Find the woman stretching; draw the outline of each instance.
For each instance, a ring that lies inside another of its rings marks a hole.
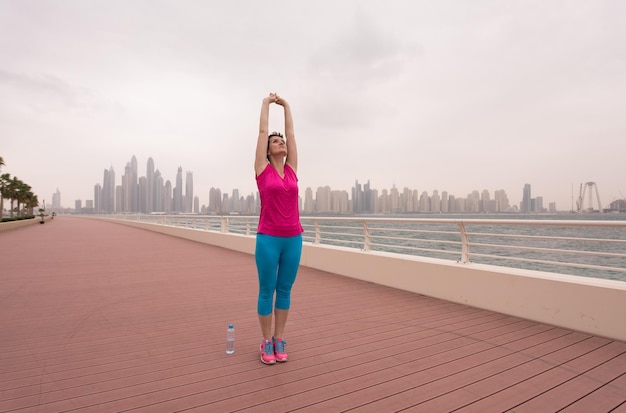
[[[285,346],[284,331],[288,316],[291,290],[297,274],[302,250],[302,227],[300,221],[298,204],[297,149],[291,111],[288,103],[276,94],[272,93],[263,99],[254,166],[261,204],[261,209],[256,238],[255,257],[259,282],[259,290],[257,310],[263,339],[260,346],[260,358],[263,363],[268,364],[287,361],[288,357]],[[284,108],[285,138],[278,132],[268,133],[269,108],[272,102]],[[274,333],[272,336],[272,312],[274,316]]]

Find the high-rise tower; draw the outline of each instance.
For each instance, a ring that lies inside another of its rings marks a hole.
[[[55,209],[60,209],[61,207],[61,194],[58,188],[57,188],[56,192],[52,195],[52,208]]]
[[[122,177],[122,185],[121,183],[122,191],[122,197],[121,202],[122,208],[122,212],[132,212],[132,199],[133,195],[132,190],[132,167],[129,161],[125,167],[124,174]]]
[[[102,191],[102,211],[106,213],[115,213],[115,184],[115,173],[112,165],[109,170],[104,170],[103,182]]]
[[[154,191],[155,207],[154,212],[165,212],[165,205],[164,201],[165,197],[164,183],[163,178],[159,170],[157,169],[154,175],[154,185],[155,189]]]
[[[496,190],[494,194],[495,199],[497,204],[497,212],[504,212],[508,210],[510,206],[509,203],[505,190],[501,189],[503,190]]]
[[[189,213],[193,212],[193,201],[194,197],[193,192],[193,172],[186,172],[185,188],[184,203],[184,212]]]
[[[358,214],[359,213],[363,212],[363,190],[362,192],[361,186],[358,182],[358,180],[355,180],[355,185],[352,189],[352,204],[353,204],[352,208],[353,212]]]
[[[130,165],[131,169],[129,177],[129,183],[130,205],[130,212],[139,212],[139,199],[138,176],[138,166],[137,159],[134,154],[131,159]]]
[[[102,213],[102,187],[98,182],[94,187],[94,212],[97,213]],[[53,196],[53,200],[54,202],[54,198]]]
[[[183,184],[182,171],[182,167],[179,167],[177,172],[176,179],[176,185],[173,189],[173,212],[183,212]]]
[[[528,213],[532,212],[531,186],[530,184],[525,184],[523,190],[523,196],[520,207],[520,212],[524,213]]]
[[[209,213],[214,214],[220,214],[222,211],[222,197],[221,190],[218,188],[211,187],[209,193]]]
[[[154,160],[150,157],[147,162],[146,183],[146,188],[145,199],[146,211],[144,212],[150,213],[156,211],[156,199],[155,194],[156,190],[155,173]]]

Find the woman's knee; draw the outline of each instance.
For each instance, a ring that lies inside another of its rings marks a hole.
[[[290,291],[280,291],[278,289],[276,295],[275,308],[282,310],[289,310],[290,308]]]

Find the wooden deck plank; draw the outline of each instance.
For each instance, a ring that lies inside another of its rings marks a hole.
[[[258,361],[259,326],[256,317],[256,268],[252,256],[108,222],[60,216],[45,224],[0,234],[0,249],[9,256],[0,274],[0,412],[113,411],[314,411],[327,410],[392,411],[406,408],[417,411],[460,408],[464,411],[490,406],[502,411],[503,399],[514,397],[516,405],[525,409],[548,400],[573,412],[593,406],[621,409],[626,401],[624,343],[608,340],[301,267],[293,293],[293,304],[288,327],[289,363],[268,367]],[[224,351],[226,325],[232,321],[237,328],[236,354],[229,356]]]
[[[97,377],[102,375],[94,374],[94,370],[98,370],[96,366],[87,366],[87,369],[91,371],[90,377],[86,377],[83,375],[79,375],[80,378],[75,380],[80,382],[84,384],[93,380],[94,375]],[[32,387],[31,391],[34,393],[40,393],[42,390],[42,383],[40,382],[39,384],[31,386]],[[152,363],[148,365],[151,366],[159,365],[159,371],[164,371],[167,367],[162,366],[162,362],[158,363]],[[180,358],[180,357],[174,360],[175,366],[184,362]],[[128,368],[127,361],[123,361],[121,367]],[[183,365],[188,364],[193,361],[185,360]],[[107,368],[111,369],[111,366],[107,364]],[[74,375],[76,375],[75,371],[70,372]],[[66,384],[66,386],[71,386],[71,384]],[[351,331],[346,330],[347,334]],[[59,381],[58,377],[55,383]],[[134,370],[137,371],[137,369]]]
[[[520,354],[518,349],[525,349],[533,343],[549,341],[569,334],[565,331],[557,329],[544,330],[541,325],[531,329],[526,330],[524,335],[518,330],[511,334],[496,337],[492,340],[484,340],[452,350],[447,350],[430,356],[422,350],[421,354],[427,355],[410,362],[405,362],[397,368],[397,377],[380,383],[375,387],[356,389],[356,394],[342,395],[327,402],[312,406],[312,410],[329,408],[343,410],[348,409],[351,402],[353,407],[359,407],[359,411],[378,411],[385,410],[394,411],[407,408],[456,388],[448,385],[447,381],[453,377],[462,379],[476,371],[480,372],[482,366],[489,362],[497,362],[506,366],[516,357],[529,358]],[[360,401],[358,405],[353,404],[355,399]]]
[[[168,395],[166,390],[160,395],[165,398],[163,399],[165,400],[170,397],[180,396],[181,392],[184,392],[184,389],[179,388],[178,387],[173,395]],[[305,367],[301,366],[300,365],[298,372],[302,371],[303,372],[305,371]],[[202,401],[206,400],[206,397],[203,395],[199,397],[203,397]],[[342,355],[338,354],[335,354],[336,357],[340,357]],[[291,378],[290,378],[290,380],[296,380]],[[457,327],[453,325],[452,325],[452,327]],[[115,407],[113,406],[109,406],[113,408]],[[291,362],[290,365],[292,365]],[[263,389],[263,387],[260,388]]]
[[[617,380],[624,375],[623,371],[626,367],[626,344],[613,342],[605,346],[562,365],[535,378],[536,385],[544,390],[542,394],[516,407],[516,411],[536,411],[540,408],[556,411],[577,403],[572,403],[572,396],[577,400],[587,399],[589,395],[602,389],[606,396],[589,398],[595,405],[591,410],[600,411],[599,402],[606,403],[606,412],[616,407],[618,402],[626,400],[626,387]],[[618,397],[610,397],[615,394]],[[582,406],[581,402],[578,407]]]
[[[626,401],[624,401],[615,408],[609,411],[612,413],[626,413]]]
[[[495,374],[487,375],[478,381],[464,385],[457,390],[421,405],[427,409],[433,406],[449,411],[463,408],[468,411],[489,411],[489,408],[498,409],[504,407],[517,410],[521,407],[516,405],[515,400],[521,398],[528,400],[536,396],[542,392],[566,381],[563,371],[570,372],[564,365],[583,356],[589,351],[602,348],[606,341],[602,339],[589,338],[576,345],[572,345],[558,349],[522,364],[511,366]],[[500,399],[496,398],[486,410],[484,405],[473,409],[470,404],[506,390],[511,390],[505,393],[511,397]],[[555,411],[548,405],[540,407],[548,411]],[[569,400],[576,395],[568,394]],[[531,352],[524,351],[534,356]],[[481,375],[485,369],[481,369]]]
[[[317,373],[313,374],[292,376],[287,373],[281,373],[289,384],[294,386],[294,389],[301,388],[301,392],[293,391],[296,399],[300,403],[307,399],[306,393],[311,389],[323,388],[326,392],[335,389],[334,385],[344,377],[351,377],[351,372],[345,369],[359,369],[363,371],[363,365],[371,369],[372,358],[369,354],[361,352],[357,345],[351,349],[324,354],[325,359],[316,358],[311,368]],[[272,400],[279,404],[281,410],[289,405],[282,401],[280,394],[276,395],[269,392],[264,394],[246,394],[239,391],[238,403],[241,405],[246,403],[254,409],[261,408],[260,404]],[[222,405],[213,403],[212,408],[225,408],[232,401],[224,400]],[[379,372],[384,372],[390,368],[388,362],[384,362],[381,366],[377,367]],[[407,351],[417,352],[414,342],[408,342]],[[306,371],[305,367],[297,365],[298,373],[302,373]],[[269,386],[265,384],[259,387],[261,393]],[[205,401],[204,396],[198,395],[198,403]],[[272,409],[274,404],[267,404],[262,407]],[[435,341],[430,347],[436,348],[439,341]],[[333,373],[330,382],[327,375]],[[202,403],[195,407],[203,408]],[[419,341],[422,345],[426,345],[424,341]],[[457,346],[464,345],[457,342]],[[394,358],[392,354],[389,358]]]

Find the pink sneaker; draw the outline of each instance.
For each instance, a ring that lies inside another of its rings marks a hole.
[[[265,340],[261,342],[260,349],[260,357],[261,361],[265,364],[271,365],[276,363],[276,358],[274,354],[274,349],[273,342],[269,340]]]
[[[283,338],[276,339],[272,338],[274,346],[274,350],[275,360],[278,362],[285,362],[288,360],[288,356],[286,352],[285,346],[287,345],[286,340],[282,339]]]

